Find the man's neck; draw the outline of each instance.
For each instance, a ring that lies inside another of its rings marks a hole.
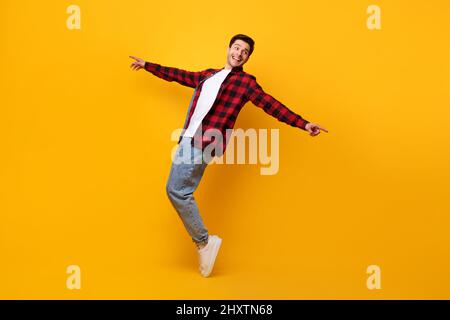
[[[239,70],[243,70],[243,67],[242,66],[234,67],[233,67],[228,64],[226,64],[223,69],[231,70],[235,70],[235,71]]]

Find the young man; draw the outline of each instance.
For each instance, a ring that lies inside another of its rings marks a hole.
[[[166,188],[169,199],[179,215],[184,225],[198,249],[199,265],[200,274],[205,277],[209,276],[212,271],[218,251],[221,245],[222,239],[215,235],[208,235],[208,231],[203,222],[193,195],[202,177],[206,167],[210,161],[206,161],[203,152],[206,148],[213,149],[212,156],[219,156],[224,153],[229,139],[212,138],[207,132],[219,133],[223,137],[227,137],[227,129],[231,130],[241,109],[249,100],[280,121],[309,132],[311,136],[317,136],[321,130],[328,132],[325,128],[307,121],[293,112],[270,95],[264,92],[254,76],[243,71],[243,66],[248,60],[254,49],[254,40],[244,34],[239,34],[232,37],[229,43],[225,67],[221,69],[212,68],[197,72],[193,72],[148,62],[133,56],[129,57],[135,60],[131,65],[132,70],[143,69],[167,81],[175,81],[185,86],[195,88],[188,110],[183,131],[178,141],[179,145],[173,160]],[[186,157],[191,161],[179,161]]]

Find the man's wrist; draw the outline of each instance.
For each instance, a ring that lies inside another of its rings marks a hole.
[[[304,130],[307,131],[306,127],[309,122],[310,124],[310,122],[304,119],[299,119],[299,123],[300,122],[298,126],[299,127]]]
[[[147,61],[145,61],[144,68],[146,70],[150,72],[153,72],[158,71],[158,70],[161,66],[158,64]]]

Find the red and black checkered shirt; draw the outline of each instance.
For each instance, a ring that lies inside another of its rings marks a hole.
[[[219,151],[215,155],[219,156],[224,153],[228,142],[227,129],[233,129],[236,120],[239,113],[242,108],[249,100],[258,107],[262,108],[265,112],[279,120],[292,126],[306,130],[305,127],[308,121],[292,111],[280,102],[270,95],[264,92],[254,76],[243,71],[243,66],[238,67],[234,67],[222,83],[215,101],[213,105],[203,120],[192,140],[192,144],[204,150],[204,148],[212,143],[212,147]],[[188,111],[182,134],[180,136],[178,143],[180,142],[183,135],[188,126],[194,111],[201,92],[202,85],[205,80],[223,69],[218,69],[210,68],[202,71],[194,72],[149,62],[145,62],[145,69],[158,77],[168,81],[175,81],[187,87],[195,88]],[[223,139],[217,139],[217,134],[220,134]]]

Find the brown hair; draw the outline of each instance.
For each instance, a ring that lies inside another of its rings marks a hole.
[[[254,49],[254,45],[255,43],[253,39],[246,35],[242,34],[238,34],[234,36],[233,36],[230,41],[229,45],[230,49],[232,45],[236,40],[241,40],[247,43],[250,47],[249,56],[251,55]]]

